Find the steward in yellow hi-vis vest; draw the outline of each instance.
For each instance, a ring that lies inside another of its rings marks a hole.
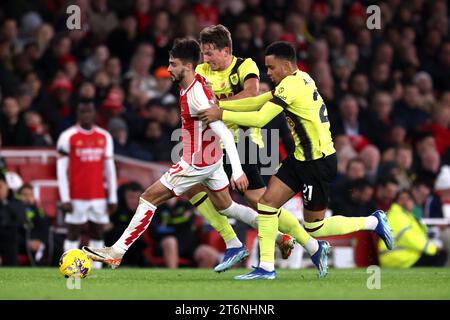
[[[427,227],[413,216],[412,211],[414,204],[411,195],[404,191],[398,195],[398,200],[392,205],[387,214],[388,222],[392,229],[393,235],[395,239],[395,245],[393,249],[389,251],[381,239],[378,245],[379,251],[379,261],[381,267],[398,268],[407,268],[415,266],[441,266],[445,264],[446,260],[445,251],[439,252],[437,246],[427,237]]]

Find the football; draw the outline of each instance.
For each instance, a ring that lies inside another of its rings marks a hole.
[[[82,250],[78,249],[72,249],[63,253],[59,261],[59,269],[62,275],[64,275],[66,278],[74,276],[82,278],[86,277],[90,274],[92,266],[92,261],[85,254]]]

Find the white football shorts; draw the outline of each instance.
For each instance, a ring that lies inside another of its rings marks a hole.
[[[175,164],[160,178],[160,182],[174,193],[175,197],[181,195],[193,186],[197,184],[202,184],[212,191],[217,192],[221,191],[229,187],[229,180],[223,168],[222,160],[219,162],[213,165],[201,168],[195,168],[183,160],[181,160]]]
[[[105,224],[109,223],[109,216],[107,208],[107,199],[94,199],[92,200],[72,200],[73,212],[65,214],[65,222],[71,224],[79,225],[90,221],[97,224]]]

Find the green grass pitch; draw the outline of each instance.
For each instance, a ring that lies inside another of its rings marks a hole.
[[[307,299],[450,299],[450,268],[427,268],[400,270],[381,269],[381,289],[367,289],[367,280],[370,276],[365,269],[331,269],[326,279],[318,279],[314,269],[288,270],[277,270],[277,279],[273,281],[235,281],[232,277],[248,271],[243,269],[236,269],[220,274],[207,269],[139,269],[127,268],[94,270],[88,278],[81,280],[80,289],[68,289],[67,280],[59,274],[58,268],[0,268],[0,299],[157,299],[182,300],[213,299],[223,300],[240,299],[292,299],[296,300]]]

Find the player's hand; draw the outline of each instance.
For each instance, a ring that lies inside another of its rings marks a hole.
[[[221,109],[216,105],[211,105],[211,107],[207,109],[200,110],[198,113],[200,120],[206,122],[206,124],[222,119],[222,116],[223,110]]]
[[[117,204],[113,203],[109,203],[108,206],[108,213],[110,216],[114,214],[117,209]]]
[[[73,211],[73,206],[71,202],[66,202],[61,204],[61,209],[64,214],[67,213],[72,213]]]
[[[244,192],[247,190],[249,183],[245,173],[235,180],[232,177],[231,181],[231,185],[233,190],[236,190],[236,187],[239,191]]]
[[[214,103],[217,104],[217,100],[218,101],[216,97],[212,88],[212,83],[211,83],[207,81],[206,81],[204,85],[206,89],[210,92],[214,100]]]

